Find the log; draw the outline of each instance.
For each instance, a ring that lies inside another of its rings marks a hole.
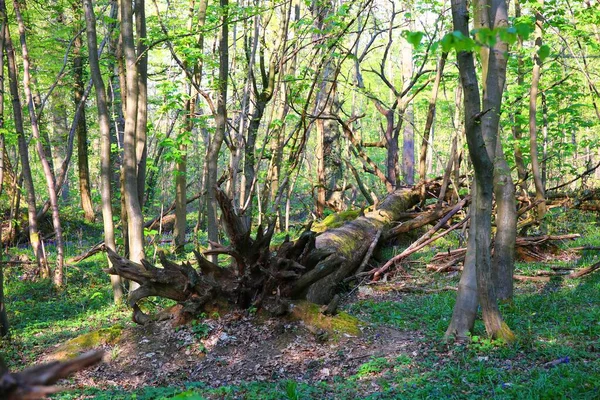
[[[305,299],[318,304],[328,304],[332,299],[339,284],[347,277],[352,275],[359,267],[376,236],[378,231],[382,230],[384,238],[399,216],[420,202],[421,186],[418,186],[398,189],[391,193],[378,204],[376,208],[353,221],[348,222],[342,226],[325,232],[316,238],[316,249],[326,249],[343,260],[340,266],[312,284],[306,292]],[[439,182],[428,182],[426,191],[430,193],[439,190]]]
[[[33,367],[17,373],[10,373],[0,358],[0,399],[15,400],[29,399],[29,400],[46,398],[47,395],[61,391],[61,389],[53,385],[59,380],[67,377],[78,371],[98,363],[102,360],[103,351],[93,351],[79,356],[71,360],[60,362],[55,362]]]
[[[133,308],[133,320],[137,323],[144,324],[155,318],[142,312],[138,303],[145,297],[158,296],[176,300],[180,305],[181,314],[177,319],[183,321],[216,303],[226,303],[239,308],[262,307],[277,314],[286,312],[291,300],[306,299],[314,303],[329,305],[346,277],[351,276],[368,257],[369,249],[373,250],[378,236],[383,237],[396,219],[420,201],[420,187],[398,189],[390,194],[373,210],[336,228],[331,229],[319,235],[308,228],[294,243],[288,239],[274,252],[270,246],[275,227],[274,221],[266,227],[259,226],[255,237],[251,236],[250,229],[237,213],[231,201],[221,189],[217,188],[216,197],[222,212],[222,221],[230,241],[228,247],[212,242],[212,248],[202,254],[196,253],[199,270],[194,269],[190,263],[177,264],[169,261],[163,253],[159,253],[162,268],[158,268],[144,260],[139,264],[122,257],[109,249],[105,249],[113,265],[107,272],[139,283],[140,287],[129,294],[128,303]],[[231,266],[223,268],[209,262],[204,255],[227,254],[234,260]],[[436,183],[430,183],[426,192],[430,193],[440,186]]]

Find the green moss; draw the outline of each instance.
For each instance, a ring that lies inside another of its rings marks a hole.
[[[62,345],[52,354],[51,358],[58,360],[63,360],[73,358],[82,353],[104,344],[116,344],[120,338],[124,327],[120,325],[114,325],[114,326],[90,332],[79,336],[68,341]]]
[[[327,316],[321,313],[321,309],[319,305],[309,302],[304,301],[296,304],[292,310],[292,317],[305,323],[309,330],[313,331],[324,331],[331,335],[334,339],[339,339],[340,336],[345,334],[359,337],[362,333],[360,329],[365,323],[354,317],[344,312],[340,312],[334,316]]]
[[[347,210],[341,212],[332,214],[328,216],[321,221],[313,224],[311,230],[315,232],[320,233],[330,229],[336,228],[342,225],[347,222],[356,219],[359,215],[361,210]]]

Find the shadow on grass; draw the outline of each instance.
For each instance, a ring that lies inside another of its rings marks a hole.
[[[77,268],[66,267],[67,284],[63,290],[55,289],[50,280],[27,281],[18,279],[22,271],[16,268],[7,271],[5,289],[6,301],[11,330],[11,343],[2,343],[2,351],[9,353],[22,350],[21,354],[8,357],[9,361],[18,356],[23,363],[28,363],[45,348],[62,342],[86,332],[112,325],[118,320],[122,320],[128,313],[124,307],[118,307],[114,305],[108,277],[102,270],[105,266],[105,258],[101,254],[77,265]]]

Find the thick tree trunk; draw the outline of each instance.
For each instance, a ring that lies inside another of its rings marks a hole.
[[[96,101],[97,105],[100,134],[100,169],[102,210],[105,244],[108,248],[114,251],[116,250],[113,216],[111,188],[112,175],[111,170],[112,165],[111,160],[111,151],[110,118],[106,92],[99,64],[97,44],[96,23],[93,7],[91,0],[84,0],[83,4],[85,16],[90,69],[91,77],[93,81],[96,93]],[[122,301],[123,291],[121,284],[121,278],[117,275],[111,275],[111,281],[113,292],[114,302],[118,303]]]
[[[345,278],[351,275],[359,266],[364,256],[379,230],[383,230],[383,236],[392,223],[396,220],[401,213],[405,212],[418,203],[420,196],[419,190],[414,188],[399,189],[391,193],[377,205],[376,209],[338,228],[327,231],[317,237],[315,246],[319,251],[331,253],[333,256],[331,262],[341,259],[341,263],[339,267],[312,283],[307,287],[305,296],[307,300],[320,304],[326,304],[333,298],[337,285]]]
[[[472,52],[462,51],[457,54],[461,81],[464,92],[465,128],[469,152],[475,172],[475,190],[471,214],[472,218],[469,234],[474,260],[477,291],[473,291],[472,278],[472,267],[465,265],[465,283],[458,292],[454,313],[447,335],[462,338],[473,326],[472,318],[476,312],[476,300],[472,297],[475,293],[482,310],[483,318],[487,333],[492,337],[510,341],[515,339],[513,334],[501,317],[498,307],[493,276],[490,250],[491,240],[491,220],[494,172],[494,157],[496,148],[500,108],[505,76],[505,66],[504,53],[507,49],[505,44],[499,39],[495,46],[484,55],[483,70],[485,85],[483,104],[486,112],[481,114],[481,104],[479,88]],[[475,6],[477,25],[493,28],[507,25],[506,5],[504,0],[480,0]],[[469,35],[468,28],[469,14],[465,0],[452,0],[452,12],[454,28],[465,35]],[[467,310],[463,309],[466,304],[474,308]]]

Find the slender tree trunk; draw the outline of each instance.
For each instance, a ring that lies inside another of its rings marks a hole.
[[[399,122],[404,126],[403,130],[402,141],[403,145],[402,150],[402,161],[401,165],[402,171],[402,177],[405,184],[410,185],[414,185],[415,163],[415,144],[414,121],[414,114],[412,100],[407,103],[403,103],[401,116],[404,120]],[[401,48],[402,66],[402,78],[405,88],[411,81],[413,74],[413,62],[412,45],[405,39],[403,39]],[[411,17],[409,21],[409,29],[413,30],[414,22]],[[397,185],[397,182],[392,181],[393,185]],[[410,2],[407,2],[407,6],[410,8]],[[395,143],[397,146],[397,139]]]
[[[15,128],[18,136],[18,145],[22,168],[22,175],[27,194],[27,199],[29,230],[29,239],[39,267],[43,277],[50,277],[50,270],[42,248],[38,228],[35,191],[30,167],[28,149],[24,131],[22,109],[19,92],[15,54],[8,25],[4,24],[5,38],[5,48],[8,64],[9,83]],[[0,11],[3,21],[7,21],[6,12],[6,5],[4,0],[0,0]]]
[[[83,0],[83,4],[85,16],[90,69],[91,77],[95,87],[99,126],[100,132],[100,162],[102,210],[105,244],[111,250],[116,251],[113,216],[111,186],[112,176],[110,120],[106,91],[99,65],[97,44],[96,23],[93,7],[91,0]],[[118,303],[122,301],[123,293],[120,276],[111,275],[111,281],[113,292],[114,302]],[[111,266],[109,259],[109,269]]]
[[[532,173],[536,191],[536,201],[540,201],[537,208],[537,217],[540,222],[546,213],[545,191],[542,179],[540,165],[538,154],[537,125],[536,119],[537,115],[537,97],[539,89],[539,83],[541,75],[542,60],[541,60],[537,51],[534,56],[534,62],[532,74],[532,80],[529,94],[530,98],[529,107],[529,122],[530,144],[530,150]],[[536,11],[535,34],[535,44],[538,52],[542,45],[543,23],[543,17],[540,10]],[[540,0],[539,6],[543,8],[544,4],[544,0]]]
[[[218,229],[217,210],[216,189],[218,170],[218,158],[220,149],[223,142],[227,123],[227,111],[226,107],[227,97],[227,85],[229,70],[229,55],[228,51],[229,43],[228,36],[229,32],[228,25],[228,12],[229,0],[220,0],[220,4],[222,15],[222,23],[219,42],[219,68],[218,91],[216,123],[215,133],[210,142],[207,153],[207,179],[206,184],[207,194],[207,214],[208,236],[209,241],[219,243]],[[211,262],[217,263],[217,256],[211,256]]]
[[[84,212],[85,221],[92,222],[96,219],[92,203],[90,185],[87,136],[87,130],[85,112],[85,107],[83,107],[78,122],[76,130],[77,140],[78,169],[79,179],[79,185],[81,200],[81,205]],[[83,43],[81,35],[77,35],[74,41],[73,56],[74,90],[74,104],[76,110],[84,94],[83,69],[83,62],[82,49]],[[74,13],[79,16],[80,10],[74,4]],[[77,30],[80,30],[78,25]]]
[[[63,269],[64,259],[64,246],[58,206],[58,199],[54,174],[44,150],[41,139],[34,101],[30,85],[31,77],[28,48],[26,43],[25,28],[18,1],[13,1],[13,6],[18,24],[23,60],[23,86],[28,105],[29,116],[33,135],[37,142],[36,146],[44,172],[47,186],[52,214],[52,219],[56,240],[57,256],[56,265],[53,278],[54,284],[59,287],[64,284],[64,273]]]
[[[323,49],[330,52],[329,54],[321,52],[321,57],[328,57],[320,73],[319,92],[316,97],[315,114],[320,117],[315,121],[317,146],[316,150],[317,164],[317,179],[318,177],[316,212],[321,218],[328,199],[342,177],[341,149],[339,145],[340,131],[337,122],[331,116],[336,115],[339,108],[336,77],[336,66],[332,54],[335,48]],[[327,18],[332,14],[333,3],[321,3],[315,2],[313,9],[315,27],[318,31],[315,36],[320,39],[325,36],[329,28],[326,22]]]
[[[420,151],[419,166],[419,177],[421,181],[425,181],[427,169],[427,152],[430,139],[430,133],[432,129],[435,115],[437,98],[442,75],[447,57],[447,52],[443,52],[438,62],[436,75],[432,89],[423,135]]]
[[[4,118],[4,62],[5,28],[6,22],[3,17],[0,22],[0,133],[0,195],[2,194],[4,187],[4,181],[5,175],[10,175],[5,173],[6,168],[9,164],[5,148],[5,136],[3,132],[5,127]],[[7,315],[4,293],[4,268],[3,264],[0,264],[0,337],[6,337],[9,333],[9,323]],[[0,261],[2,261],[3,253],[3,242],[0,240]],[[0,225],[0,239],[2,238],[2,225]]]
[[[506,44],[499,40],[489,53],[489,60],[484,60],[483,76],[485,77],[484,108],[489,111],[482,116],[479,88],[476,73],[473,53],[465,51],[458,52],[459,73],[464,91],[465,125],[468,147],[475,173],[474,191],[471,209],[471,222],[469,234],[470,250],[475,255],[467,254],[474,260],[477,291],[473,291],[473,267],[466,262],[451,323],[446,335],[462,338],[472,328],[476,311],[476,301],[481,305],[483,319],[488,335],[508,341],[514,340],[514,335],[503,320],[498,309],[490,252],[491,238],[491,221],[494,173],[494,163],[501,101],[506,71],[504,54],[507,50]],[[506,26],[508,20],[505,0],[481,0],[475,6],[476,18],[484,18],[490,28]],[[469,14],[465,0],[452,0],[452,12],[454,29],[468,35],[468,26]],[[477,300],[473,298],[477,292]]]
[[[137,63],[137,57],[134,44],[132,0],[122,0],[121,5],[121,31],[126,70],[126,99],[125,128],[123,142],[123,179],[125,206],[127,214],[127,224],[130,259],[139,263],[144,257],[143,219],[139,193],[138,176],[138,166],[141,159],[136,155],[139,142],[136,133],[138,113],[139,87],[140,80],[138,76]]]
[[[521,148],[520,142],[523,136],[521,122],[521,107],[515,106],[515,111],[510,114],[512,122],[511,127],[512,133],[515,140],[514,149],[514,157],[520,189],[522,194],[526,196],[528,195],[527,179],[527,170],[525,166],[523,155]],[[524,63],[523,58],[519,56],[517,59],[517,86],[520,88],[524,87]],[[515,17],[516,19],[521,18],[521,9],[520,0],[514,0]],[[520,36],[517,41],[517,55],[518,53],[520,56],[523,45],[523,40]]]
[[[147,152],[147,100],[148,96],[147,92],[148,68],[148,49],[146,43],[147,36],[145,10],[145,0],[135,0],[134,5],[134,9],[137,39],[137,51],[136,56],[138,85],[136,126],[135,131],[137,168],[136,173],[140,208],[143,209],[144,204],[146,176]]]

